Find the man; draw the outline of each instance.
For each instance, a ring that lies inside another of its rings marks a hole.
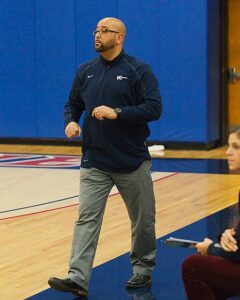
[[[123,22],[115,18],[105,18],[98,23],[93,33],[95,37],[95,49],[101,55],[87,63],[81,65],[76,75],[69,98],[65,105],[65,133],[70,138],[80,135],[81,130],[78,124],[81,114],[85,111],[82,134],[83,146],[80,175],[79,217],[75,224],[71,257],[68,275],[67,279],[49,278],[49,285],[53,288],[60,291],[71,292],[76,295],[87,296],[91,272],[107,198],[114,184],[116,185],[127,207],[132,227],[132,245],[130,256],[133,272],[132,278],[126,283],[126,287],[133,288],[146,286],[151,283],[151,274],[155,266],[156,245],[155,230],[155,202],[150,170],[151,162],[146,140],[150,133],[147,122],[159,119],[162,110],[161,101],[156,78],[147,65],[124,53],[123,46],[126,30]]]

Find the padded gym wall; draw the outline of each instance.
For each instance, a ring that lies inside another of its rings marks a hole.
[[[163,142],[196,143],[208,144],[219,139],[219,104],[220,100],[219,89],[220,82],[219,33],[219,1],[215,0],[150,0],[120,0],[110,1],[90,0],[86,1],[76,0],[0,0],[0,29],[1,39],[0,43],[1,65],[0,92],[0,137],[27,138],[64,138],[63,117],[63,106],[68,95],[77,65],[95,56],[92,31],[98,20],[106,16],[114,16],[123,20],[127,28],[127,35],[124,48],[126,52],[139,58],[150,64],[158,79],[163,101],[163,114],[161,119],[150,124],[152,131],[150,140]]]

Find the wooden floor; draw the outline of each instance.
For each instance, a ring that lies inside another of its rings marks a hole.
[[[0,152],[15,153],[24,153],[41,154],[75,155],[81,155],[81,151],[80,147],[76,146],[53,146],[31,145],[27,145],[11,144],[13,145],[5,144],[0,144]],[[169,150],[161,151],[153,153],[152,157],[165,157],[174,158],[172,157],[181,158],[217,158],[221,159],[222,158],[226,158],[225,152],[226,150],[226,146],[207,151],[187,150]]]
[[[77,215],[77,205],[67,208],[21,217],[0,221],[0,255],[1,259],[0,270],[0,299],[21,300],[49,287],[46,282],[51,275],[65,277],[68,267],[68,261],[70,252],[73,226]],[[156,197],[157,219],[156,227],[157,238],[183,227],[237,202],[237,196],[239,188],[239,176],[227,174],[201,174],[179,173],[163,180],[155,181],[154,188]],[[130,226],[125,207],[119,195],[109,198],[105,215],[95,262],[95,266],[105,262],[128,251],[130,247]],[[6,152],[19,153],[32,153],[80,155],[80,149],[76,147],[8,145],[0,145],[0,153]],[[163,157],[194,158],[225,158],[225,147],[209,151],[167,151],[153,155]],[[16,186],[11,186],[12,194]],[[6,167],[6,179],[8,169]]]

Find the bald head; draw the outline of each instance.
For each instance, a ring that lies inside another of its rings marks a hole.
[[[116,18],[110,17],[106,17],[98,22],[97,27],[106,27],[116,31],[123,34],[124,38],[126,34],[126,28],[123,22],[120,20]]]
[[[126,34],[126,29],[124,23],[120,20],[116,18],[110,17],[108,17],[103,19],[98,22],[97,27],[95,31],[95,50],[100,53],[107,60],[112,60],[120,54],[122,50],[125,36]]]

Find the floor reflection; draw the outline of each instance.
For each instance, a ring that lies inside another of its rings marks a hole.
[[[126,289],[127,295],[131,298],[129,299],[136,300],[153,300],[158,299],[153,295],[152,288],[150,287],[142,287],[144,288],[132,289]]]

